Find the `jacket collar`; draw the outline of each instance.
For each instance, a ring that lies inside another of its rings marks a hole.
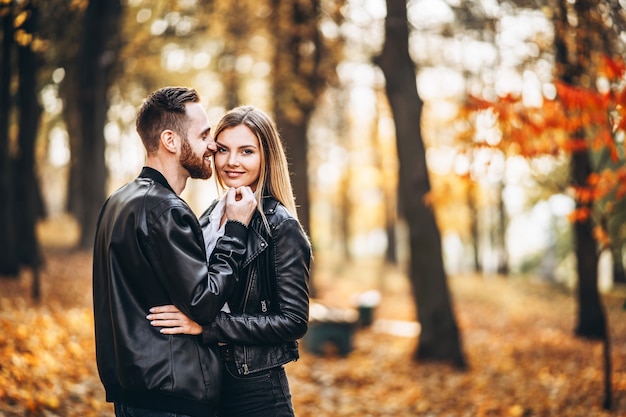
[[[260,228],[265,228],[258,212],[253,213],[253,219],[250,224],[247,242],[246,257],[242,265],[242,269],[246,267],[260,254],[268,248],[268,240],[251,224],[255,223]],[[264,196],[263,203],[264,213],[267,215],[271,215],[276,212],[279,202],[271,196]],[[217,204],[218,200],[214,200],[213,202],[201,216],[199,220],[201,228],[205,228],[210,223],[210,214]]]
[[[141,178],[147,178],[152,180],[156,182],[175,193],[175,192],[161,173],[155,169],[147,166],[144,166],[139,176]]]

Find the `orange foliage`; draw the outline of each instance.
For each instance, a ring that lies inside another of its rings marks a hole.
[[[528,158],[564,153],[568,154],[582,152],[607,150],[612,163],[618,163],[625,155],[620,155],[616,135],[626,133],[626,118],[623,114],[626,107],[626,63],[622,60],[617,60],[604,57],[599,70],[599,77],[605,77],[610,87],[604,92],[592,89],[573,86],[560,81],[553,82],[557,92],[555,100],[545,100],[540,108],[524,106],[521,97],[509,94],[493,102],[473,97],[469,98],[464,114],[471,115],[473,109],[474,113],[490,111],[497,115],[498,127],[502,133],[502,141],[496,146],[509,154],[518,154]],[[588,179],[586,186],[574,188],[575,199],[585,205],[590,205],[610,197],[618,200],[626,196],[626,174],[623,167],[615,167],[591,175]],[[568,216],[573,221],[587,220],[592,214],[588,208],[579,208]],[[596,238],[604,240],[604,233],[596,232]],[[603,210],[610,210],[614,205],[605,203]]]
[[[356,330],[353,340],[354,350],[346,357],[339,357],[330,350],[321,358],[302,348],[300,360],[286,366],[297,417],[412,416],[538,416],[607,417],[626,416],[626,322],[623,308],[624,294],[603,295],[612,336],[614,411],[603,411],[602,344],[574,337],[575,298],[561,289],[530,280],[472,277],[451,277],[449,282],[465,351],[470,367],[465,373],[441,363],[416,363],[411,360],[417,336],[402,336],[392,332],[389,323],[415,322],[414,311],[407,280],[400,271],[373,263],[349,265],[342,263],[339,269],[317,258],[316,283],[325,302],[346,305],[355,291],[378,282],[380,276],[385,276],[382,301],[376,312],[373,326]],[[28,300],[30,280],[27,274],[16,280],[0,279],[0,416],[7,417],[109,417],[113,415],[112,404],[107,404],[95,368],[91,310],[90,253],[47,252],[48,261],[42,277],[45,306],[34,306]]]
[[[610,96],[607,94],[602,94],[594,90],[570,85],[560,81],[556,81],[555,85],[559,99],[566,109],[571,110],[585,112],[579,116],[584,118],[588,123],[593,122],[603,122],[606,118],[606,111],[610,105]]]
[[[590,217],[591,213],[589,208],[583,207],[581,208],[577,208],[571,211],[567,216],[570,221],[575,222],[581,222],[585,221]]]
[[[605,55],[602,60],[600,69],[599,73],[602,74],[611,80],[619,79],[623,77],[626,72],[626,64],[624,61],[611,59]]]
[[[601,246],[602,247],[606,248],[610,247],[611,240],[608,234],[604,228],[596,226],[593,230],[593,234],[595,239]]]
[[[585,151],[589,145],[594,149],[609,148],[612,156],[616,161],[618,156],[615,146],[614,134],[618,130],[626,130],[626,118],[621,117],[614,126],[610,122],[611,112],[626,105],[626,89],[623,85],[626,65],[622,61],[610,60],[606,58],[600,73],[605,75],[609,81],[620,87],[602,94],[596,90],[573,86],[560,81],[554,83],[557,93],[556,100],[545,100],[540,108],[525,107],[520,96],[508,94],[492,102],[473,96],[469,98],[463,114],[490,110],[497,114],[500,128],[503,133],[504,144],[498,146],[513,150],[524,156],[531,157],[542,155],[553,155],[559,152],[559,148],[566,152]],[[584,131],[591,133],[591,139],[588,144],[582,136]],[[563,135],[566,140],[556,140]]]

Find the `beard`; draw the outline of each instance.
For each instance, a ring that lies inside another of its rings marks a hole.
[[[181,165],[189,172],[191,178],[198,179],[207,179],[211,177],[212,171],[210,164],[206,164],[204,159],[205,155],[198,156],[193,151],[187,139],[182,141],[180,161]]]

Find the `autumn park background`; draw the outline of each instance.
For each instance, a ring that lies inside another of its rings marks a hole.
[[[143,163],[143,150],[134,129],[135,110],[149,92],[164,85],[189,85],[198,90],[214,124],[227,109],[239,104],[254,104],[273,114],[286,145],[300,216],[314,246],[310,331],[301,343],[302,359],[287,366],[298,416],[626,416],[626,175],[624,142],[626,129],[626,2],[622,0],[45,0],[0,0],[0,389],[0,416],[112,416],[95,368],[91,302],[91,248],[97,212],[108,194],[137,175]],[[213,182],[190,181],[183,196],[198,213],[216,196]],[[365,295],[379,297],[368,304]]]

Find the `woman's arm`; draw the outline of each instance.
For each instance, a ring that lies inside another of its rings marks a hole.
[[[161,327],[162,334],[203,334],[204,343],[209,344],[220,342],[243,344],[272,344],[298,339],[305,333],[308,326],[309,298],[308,287],[311,250],[309,242],[295,219],[288,219],[276,230],[274,235],[277,288],[279,308],[279,313],[247,314],[218,314],[214,321],[203,327],[190,319],[173,306],[152,307],[147,318],[154,327]]]
[[[311,248],[308,240],[298,222],[292,218],[288,218],[274,229],[272,235],[272,242],[274,253],[274,263],[276,283],[276,297],[277,307],[270,308],[268,312],[253,314],[242,313],[218,314],[214,321],[204,326],[203,338],[204,344],[211,344],[217,342],[257,345],[262,344],[275,344],[296,340],[303,336],[308,326],[309,304],[309,281],[311,254]],[[264,274],[265,270],[258,273]]]
[[[202,326],[192,320],[185,315],[174,305],[166,305],[150,308],[150,314],[146,316],[152,326],[157,327],[161,327],[160,332],[163,334],[167,334],[171,335],[176,334],[182,334],[197,335],[201,334],[203,329]]]

